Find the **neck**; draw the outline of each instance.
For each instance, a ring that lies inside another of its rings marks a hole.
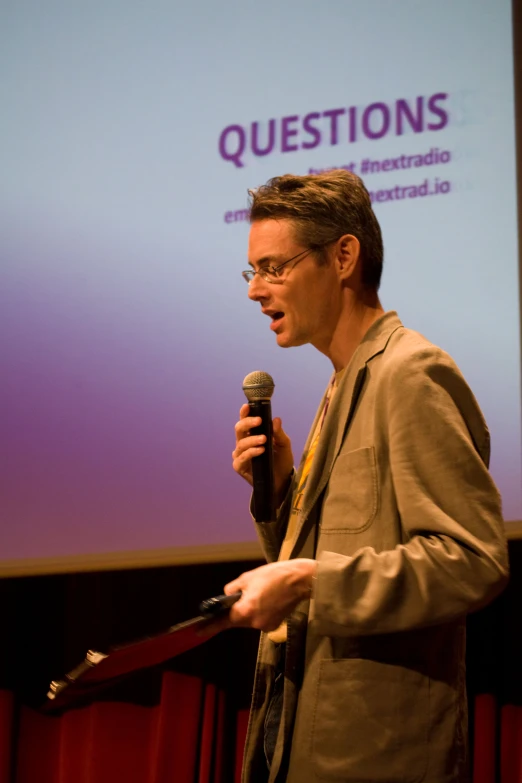
[[[370,327],[385,312],[380,302],[376,292],[368,292],[361,296],[355,296],[352,291],[347,291],[345,300],[334,330],[327,344],[322,346],[316,345],[315,347],[327,356],[333,364],[336,373],[347,366],[359,344]]]

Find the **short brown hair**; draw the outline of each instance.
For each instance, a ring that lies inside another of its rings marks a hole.
[[[318,249],[348,233],[357,237],[360,243],[362,264],[361,279],[364,286],[377,290],[380,283],[383,261],[383,246],[381,230],[372,208],[369,194],[361,179],[351,172],[343,169],[336,169],[321,174],[305,175],[284,175],[270,179],[266,184],[254,190],[249,190],[250,202],[250,222],[268,219],[291,219],[295,225],[297,241],[307,246]]]

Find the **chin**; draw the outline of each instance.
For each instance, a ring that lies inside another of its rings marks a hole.
[[[309,341],[295,336],[293,338],[292,335],[278,334],[276,336],[276,340],[279,347],[288,348],[293,347],[297,347],[305,344]]]

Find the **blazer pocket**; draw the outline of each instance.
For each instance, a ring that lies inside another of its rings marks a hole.
[[[377,472],[373,447],[364,447],[352,451],[341,453],[334,462],[326,490],[322,513],[321,533],[332,533],[346,531],[358,532],[368,527],[372,522],[377,512],[378,502]]]
[[[321,662],[313,715],[311,745],[311,758],[317,777],[329,780],[381,783],[418,783],[425,776],[428,754],[429,698],[429,678],[415,670],[364,659],[326,659]]]

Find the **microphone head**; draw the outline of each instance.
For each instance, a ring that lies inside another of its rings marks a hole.
[[[275,386],[273,379],[268,373],[261,371],[255,371],[248,374],[244,379],[242,388],[249,402],[261,399],[270,399],[273,393]]]

